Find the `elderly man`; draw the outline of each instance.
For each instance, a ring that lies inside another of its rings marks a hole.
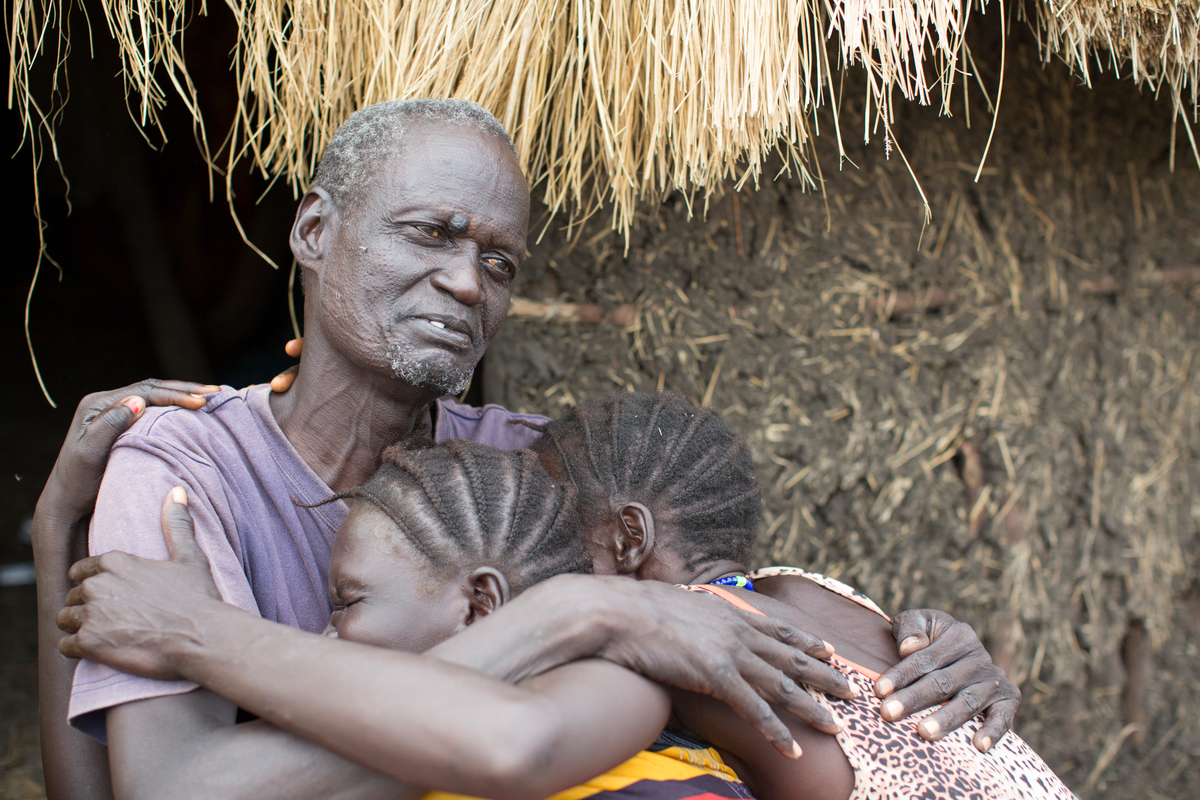
[[[143,412],[137,398],[100,416],[117,427],[141,417],[113,449],[91,521],[91,552],[122,550],[150,558],[167,558],[158,513],[172,486],[185,485],[199,540],[224,600],[271,620],[318,632],[329,617],[326,586],[331,544],[346,510],[343,502],[304,508],[367,480],[387,444],[465,438],[504,448],[525,446],[534,434],[514,415],[500,408],[473,409],[439,398],[459,393],[506,315],[511,282],[525,254],[529,192],[508,136],[491,115],[476,105],[454,101],[387,102],[359,111],[340,128],[323,157],[313,186],[301,201],[289,241],[305,282],[306,342],[298,377],[289,392],[274,395],[266,385],[209,394],[201,411],[161,407]],[[260,722],[235,726],[235,706],[189,682],[140,679],[85,660],[75,673],[69,711],[73,726],[107,743],[113,785],[119,796],[177,797],[186,785],[202,796],[233,796],[222,785],[260,796],[283,794],[388,791],[379,777]],[[771,700],[826,729],[833,721],[791,679],[841,693],[843,680],[823,664],[779,645],[769,633],[820,657],[825,648],[813,637],[745,619],[681,593],[632,582],[589,608],[598,616],[621,620],[625,636],[638,641],[642,619],[666,620],[680,631],[669,645],[641,641],[629,666],[655,679],[724,698],[776,739],[789,736],[764,703]],[[87,513],[94,472],[113,429],[97,431],[82,406],[73,443],[70,437],[41,502],[36,523],[47,784],[50,797],[101,797],[109,790],[101,769],[103,750],[85,750],[60,721],[65,663],[50,658],[56,637],[46,623],[58,609],[72,526]],[[575,610],[548,606],[510,622],[507,639],[485,642],[457,660],[505,679],[591,654],[566,641]],[[990,685],[995,740],[1007,729],[1016,704],[1011,686],[998,686],[991,663],[965,672],[960,661],[950,682],[968,686]],[[157,386],[155,400],[193,408],[201,403],[199,386]],[[944,700],[946,693],[914,688],[898,699],[907,712]],[[238,782],[243,771],[262,775],[264,762],[278,765],[277,778],[252,787]],[[960,639],[928,660],[932,668],[958,659],[964,648]],[[698,642],[701,631],[729,642],[717,659]],[[918,614],[897,635],[923,634],[932,617]],[[901,668],[892,676],[899,687],[912,681],[911,673]]]

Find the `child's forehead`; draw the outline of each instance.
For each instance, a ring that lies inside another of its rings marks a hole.
[[[339,528],[334,548],[334,558],[352,548],[359,550],[377,550],[381,552],[396,553],[407,552],[406,543],[395,522],[382,510],[369,501],[358,499],[351,499],[347,515]]]

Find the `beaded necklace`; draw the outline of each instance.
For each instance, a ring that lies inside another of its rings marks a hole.
[[[709,585],[715,585],[728,586],[743,589],[747,591],[754,591],[753,583],[744,575],[725,575],[709,582]]]

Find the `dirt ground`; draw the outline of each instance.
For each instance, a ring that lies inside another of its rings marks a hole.
[[[923,231],[917,190],[901,159],[881,144],[853,145],[862,123],[851,101],[841,117],[851,163],[835,173],[831,141],[818,142],[826,177],[824,197],[786,178],[716,200],[693,218],[679,195],[640,217],[628,246],[599,219],[573,234],[553,229],[535,250],[515,292],[538,300],[634,306],[633,320],[624,326],[537,320],[511,321],[489,352],[484,386],[488,400],[545,414],[616,389],[673,388],[719,407],[750,440],[767,493],[760,562],[805,565],[855,584],[888,608],[941,607],[974,624],[1026,697],[1017,728],[1078,793],[1102,798],[1200,797],[1200,690],[1195,679],[1200,603],[1196,572],[1200,508],[1190,491],[1197,478],[1197,367],[1191,363],[1200,340],[1200,176],[1180,127],[1174,174],[1169,168],[1170,106],[1111,78],[1084,89],[1057,62],[1041,69],[1032,37],[1021,34],[1011,45],[998,131],[980,182],[972,181],[990,122],[975,91],[970,130],[960,101],[951,121],[917,107],[903,107],[895,133],[933,209],[933,221]],[[998,57],[984,43],[974,53],[987,85],[996,86]]]
[[[933,221],[923,229],[917,189],[894,149],[889,158],[880,136],[860,146],[861,117],[848,86],[841,121],[849,161],[838,171],[832,139],[819,140],[826,191],[806,193],[794,175],[712,200],[705,215],[676,195],[641,215],[627,245],[598,217],[570,235],[553,225],[519,276],[516,293],[539,301],[633,305],[630,324],[511,320],[488,353],[483,383],[486,399],[524,410],[558,413],[567,404],[618,389],[674,388],[719,407],[750,440],[767,490],[761,562],[801,564],[855,584],[888,608],[938,606],[973,624],[1025,693],[1017,729],[1081,795],[1116,799],[1200,797],[1200,686],[1194,678],[1200,632],[1200,503],[1190,494],[1197,472],[1200,320],[1200,175],[1179,127],[1174,173],[1170,172],[1170,105],[1106,77],[1087,91],[1058,63],[1041,68],[1033,38],[1014,27],[998,130],[980,182],[972,180],[991,123],[979,91],[971,95],[970,129],[960,99],[954,119],[938,119],[930,109],[902,105],[893,129],[932,207]],[[0,798],[42,797],[37,751],[32,587],[0,589],[5,657],[0,664]],[[974,51],[985,85],[997,85],[999,52],[984,41]],[[59,420],[44,448],[52,455],[66,422]]]
[[[0,661],[0,798],[18,798],[31,800],[44,797],[37,722],[36,625],[36,601],[33,587],[0,587],[0,616],[3,620],[0,637],[5,652]]]

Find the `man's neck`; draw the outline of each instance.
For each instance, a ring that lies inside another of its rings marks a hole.
[[[394,378],[365,377],[310,347],[307,341],[298,376],[288,393],[270,395],[271,410],[283,433],[308,465],[335,492],[345,491],[364,483],[378,468],[382,449],[399,441],[432,438],[430,407],[435,399],[430,392],[409,386]]]

